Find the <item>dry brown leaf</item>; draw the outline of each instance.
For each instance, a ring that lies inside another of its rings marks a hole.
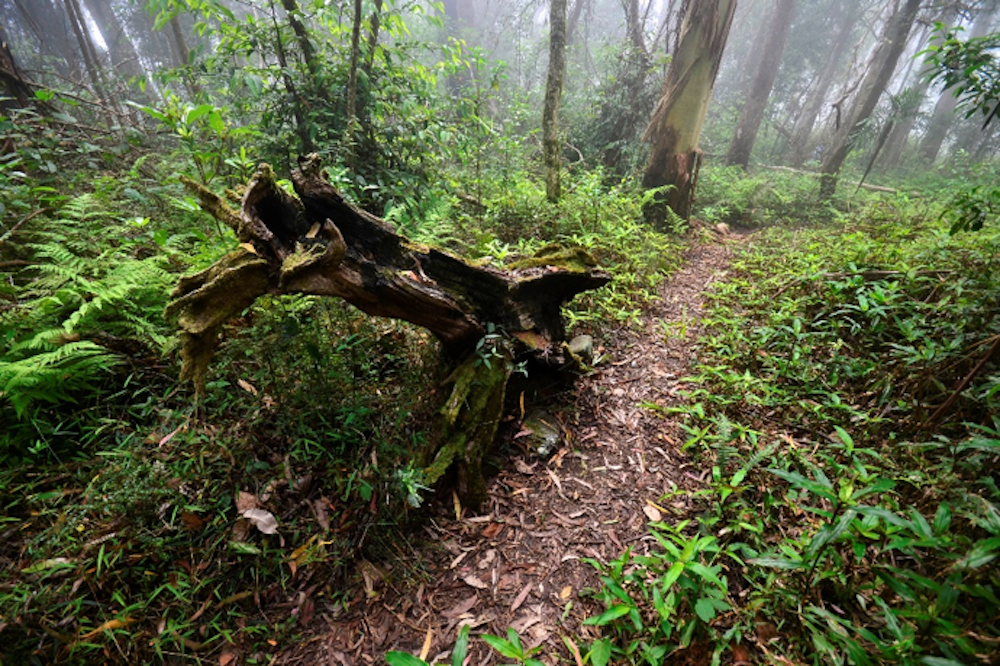
[[[546,471],[549,476],[556,486],[560,494],[562,491],[561,481],[557,475],[551,470],[547,469]]]
[[[662,515],[660,511],[656,508],[648,503],[643,506],[643,511],[650,521],[654,522],[658,522],[662,520]]]
[[[247,381],[241,378],[237,380],[238,385],[245,391],[255,396],[259,395],[258,394],[258,390],[251,384]]]
[[[432,645],[433,637],[433,629],[429,627],[426,633],[425,639],[420,652],[419,659],[423,661],[426,661],[430,651]]]
[[[236,542],[245,542],[249,534],[251,522],[243,518],[239,518],[234,525],[232,531],[232,540]]]
[[[321,528],[325,531],[329,531],[330,527],[330,522],[328,513],[326,507],[329,502],[329,500],[324,497],[313,501],[313,505],[317,521]]]
[[[449,610],[444,612],[444,616],[450,618],[456,618],[468,612],[475,606],[478,601],[478,595],[474,593],[473,595],[458,604]]]
[[[576,665],[577,666],[584,666],[584,662],[578,647],[572,639],[567,636],[563,636],[563,640],[565,644],[570,650],[573,655]]]
[[[278,525],[277,520],[271,512],[261,509],[248,509],[242,513],[242,516],[248,520],[261,532],[265,534],[276,534]]]
[[[309,548],[317,539],[318,535],[314,534],[307,541],[292,552],[289,559],[301,565],[300,561],[306,553]]]
[[[182,511],[181,516],[181,522],[184,529],[190,532],[196,532],[202,530],[206,524],[205,520],[192,512],[188,511]]]
[[[532,475],[535,473],[534,466],[529,465],[519,458],[514,460],[514,466],[519,473],[527,475]]]
[[[249,509],[259,508],[260,504],[258,498],[253,494],[243,491],[239,491],[236,498],[236,505],[237,511],[241,513]]]
[[[573,592],[572,586],[566,586],[561,590],[559,594],[559,598],[563,600],[567,599]]]
[[[95,629],[80,636],[80,640],[88,640],[106,631],[112,631],[126,627],[137,620],[127,617],[123,619],[116,618],[107,621]]]
[[[466,584],[477,589],[487,589],[489,586],[479,578],[473,575],[468,575],[461,579],[466,583]]]
[[[186,424],[181,424],[183,425],[179,426],[173,431],[161,438],[158,443],[158,446],[162,446],[161,447],[167,443],[184,428]]]
[[[482,533],[485,538],[491,539],[496,537],[502,530],[504,526],[502,523],[493,522],[495,523],[491,523],[484,528]]]
[[[512,603],[510,609],[512,613],[518,609],[524,602],[527,598],[534,584],[535,583],[528,583],[517,596]]]
[[[219,662],[219,666],[233,666],[236,661],[236,654],[228,649],[224,649],[220,655]]]

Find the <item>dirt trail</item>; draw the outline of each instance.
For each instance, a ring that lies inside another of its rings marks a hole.
[[[322,665],[384,664],[383,654],[390,649],[428,655],[428,662],[452,649],[460,622],[473,624],[473,637],[485,632],[503,636],[507,627],[515,627],[527,645],[545,645],[540,657],[550,664],[549,653],[567,653],[559,635],[588,635],[581,621],[604,609],[580,591],[599,586],[595,569],[580,558],[610,561],[629,547],[641,554],[650,545],[646,525],[660,510],[650,506],[672,487],[699,487],[701,473],[679,449],[684,440],[678,426],[641,407],[644,402],[673,405],[695,354],[705,286],[726,274],[730,252],[728,238],[719,243],[697,244],[687,251],[683,268],[662,287],[663,299],[648,312],[641,330],[619,332],[601,343],[610,361],[578,382],[575,407],[562,416],[571,441],[546,462],[515,454],[489,485],[489,499],[481,514],[456,520],[454,507],[442,506],[414,539],[408,562],[373,565],[361,561],[359,568],[366,587],[338,617],[317,607],[311,630],[314,636],[284,653],[276,663]],[[500,663],[482,641],[470,641],[470,664],[482,665]],[[683,497],[667,507],[666,520],[677,520],[691,513]],[[419,580],[412,573],[418,560],[426,574]]]

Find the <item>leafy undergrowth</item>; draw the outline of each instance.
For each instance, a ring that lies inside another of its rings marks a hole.
[[[855,213],[824,225],[768,228],[754,237],[734,262],[735,274],[715,287],[687,407],[648,407],[682,419],[689,436],[685,446],[710,473],[708,488],[699,494],[703,511],[694,522],[653,523],[650,530],[660,546],[654,554],[601,564],[607,613],[593,619],[608,635],[591,648],[600,663],[656,664],[684,649],[714,662],[955,665],[994,662],[1000,634],[1000,576],[994,560],[1000,553],[1000,496],[996,475],[1000,443],[1000,370],[997,363],[1000,317],[997,308],[1000,232],[988,226],[978,233],[951,235],[937,208],[899,196],[876,200]]]
[[[429,442],[445,369],[432,338],[409,325],[367,317],[336,301],[303,297],[264,298],[224,328],[203,401],[195,406],[187,389],[177,385],[174,331],[161,314],[178,276],[203,267],[237,244],[230,234],[207,223],[176,185],[157,189],[165,174],[142,175],[134,172],[100,182],[94,193],[61,199],[26,222],[3,248],[3,305],[0,309],[0,504],[0,663],[268,663],[318,613],[333,618],[377,586],[381,557],[413,563],[408,575],[421,576],[420,563],[405,534],[427,492],[414,460]],[[544,203],[544,191],[526,176],[472,204],[443,193],[420,220],[397,213],[394,220],[403,232],[502,267],[551,242],[584,245],[616,275],[613,287],[582,298],[567,311],[574,325],[637,321],[639,308],[677,264],[682,243],[643,228],[638,198],[629,186],[605,187],[599,173],[567,180],[567,198],[560,207]],[[38,208],[26,193],[6,188],[27,212]]]

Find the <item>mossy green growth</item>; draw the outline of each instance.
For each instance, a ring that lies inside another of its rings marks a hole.
[[[183,367],[181,378],[193,380],[198,394],[203,394],[207,369],[217,344],[218,332],[223,323],[252,304],[259,296],[267,292],[270,282],[270,270],[266,261],[255,254],[240,249],[225,256],[207,269],[196,274],[182,278],[171,295],[173,299],[165,308],[165,319],[176,319],[182,331],[182,355]]]
[[[507,384],[512,371],[511,352],[505,340],[496,340],[488,358],[478,353],[471,355],[452,374],[447,381],[453,384],[452,392],[440,411],[442,442],[433,460],[423,471],[424,482],[431,486],[437,483],[453,464],[457,464],[457,491],[464,504],[478,507],[486,498],[486,487],[482,467],[483,458],[494,440],[502,413]]]
[[[509,265],[509,269],[518,269],[551,266],[578,273],[584,273],[598,265],[596,260],[585,248],[578,246],[566,247],[559,244],[550,244],[539,249],[533,256],[513,262]]]

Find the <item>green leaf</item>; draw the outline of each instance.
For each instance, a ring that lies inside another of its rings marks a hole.
[[[928,666],[966,666],[961,662],[946,658],[930,656],[925,656],[920,658],[920,663],[925,664]]]
[[[859,513],[879,518],[890,524],[900,527],[908,527],[912,528],[912,524],[907,520],[892,512],[882,508],[863,505],[859,505],[853,508]]]
[[[1000,537],[995,537],[978,542],[961,560],[956,563],[956,568],[963,569],[976,569],[994,560],[1000,553]]]
[[[189,110],[185,116],[185,121],[189,126],[213,110],[213,106],[210,104],[202,104]]]
[[[610,659],[612,650],[611,641],[606,638],[595,640],[588,654],[592,666],[606,666]]]
[[[695,612],[704,622],[708,623],[716,616],[716,609],[711,599],[703,598],[697,601],[695,605]]]
[[[939,535],[947,530],[951,523],[952,515],[949,504],[946,502],[942,502],[939,506],[935,515],[933,526],[934,534]]]
[[[523,657],[521,650],[516,650],[512,644],[501,638],[492,635],[484,634],[481,639],[488,644],[493,649],[503,656],[513,659],[521,660]]]
[[[385,654],[386,662],[391,666],[428,666],[427,662],[411,655],[407,653],[392,651]]]
[[[684,561],[676,561],[670,568],[662,580],[662,589],[667,590],[674,584],[683,572],[685,565]]]
[[[225,130],[225,124],[220,113],[216,110],[213,110],[208,116],[208,123],[211,129],[218,134],[222,134]]]
[[[802,488],[833,502],[837,502],[837,495],[829,484],[825,485],[794,472],[773,468],[769,468],[767,471],[791,484],[792,486]]]
[[[460,629],[452,655],[451,666],[463,666],[466,657],[468,646],[468,642],[471,628],[469,624],[464,624]]]
[[[604,626],[615,620],[628,614],[632,608],[627,605],[619,604],[613,606],[598,616],[589,618],[583,624],[598,626]]]
[[[784,558],[772,557],[763,557],[761,558],[753,558],[748,560],[748,564],[753,564],[764,567],[774,568],[788,570],[802,569],[804,565],[802,561]]]
[[[853,438],[848,434],[846,430],[839,426],[834,426],[834,428],[838,436],[838,437],[845,446],[849,452],[854,450],[855,444]]]

